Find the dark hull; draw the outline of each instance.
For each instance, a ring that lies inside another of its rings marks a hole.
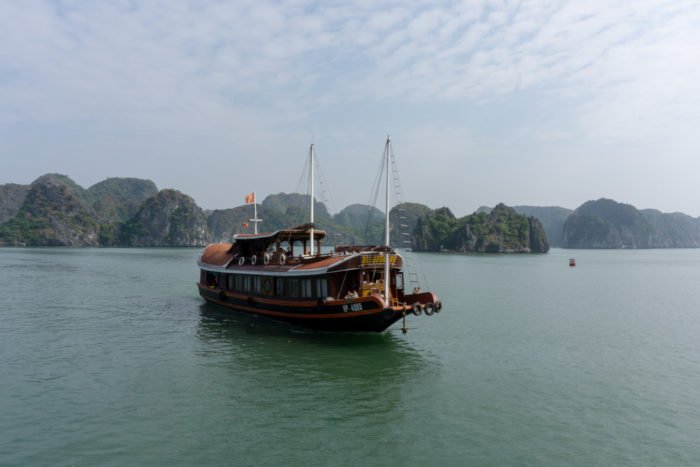
[[[235,312],[256,316],[261,316],[266,318],[316,330],[339,332],[382,332],[399,320],[403,318],[404,314],[410,314],[410,309],[405,307],[394,307],[386,308],[380,300],[369,299],[359,302],[343,301],[328,303],[321,301],[300,301],[296,302],[266,299],[226,292],[216,289],[208,288],[198,284],[200,295],[208,302],[219,305]]]

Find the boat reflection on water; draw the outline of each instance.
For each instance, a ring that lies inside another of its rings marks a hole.
[[[400,385],[409,378],[424,371],[429,367],[423,355],[411,346],[410,342],[393,333],[338,333],[311,331],[302,327],[291,327],[286,323],[278,323],[265,319],[239,314],[231,314],[214,305],[206,303],[200,306],[201,317],[196,333],[202,343],[199,354],[210,358],[214,357],[218,364],[230,365],[238,374],[267,375],[276,379],[317,381],[321,378],[327,381],[360,378],[373,388],[395,384]]]
[[[416,403],[423,395],[426,381],[432,381],[439,366],[430,364],[400,333],[321,333],[273,323],[266,319],[228,313],[216,305],[201,305],[200,319],[196,329],[197,338],[193,355],[197,360],[198,381],[197,398],[202,405],[216,399],[220,430],[238,446],[244,446],[246,455],[254,454],[261,465],[337,465],[339,455],[354,459],[374,459],[383,451],[406,441],[395,428],[387,428],[412,413]],[[302,450],[313,454],[309,461],[299,462]]]

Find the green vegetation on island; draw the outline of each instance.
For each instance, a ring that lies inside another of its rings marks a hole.
[[[172,189],[159,190],[152,181],[134,178],[110,178],[85,189],[63,174],[45,174],[28,185],[8,184],[0,185],[0,245],[55,246],[203,246],[210,242],[230,242],[235,233],[253,233],[253,208],[249,205],[205,212],[187,195]],[[665,214],[652,209],[638,210],[633,206],[606,199],[587,202],[574,211],[559,207],[518,206],[511,208],[501,204],[494,208],[482,207],[473,214],[458,218],[447,208],[432,209],[419,203],[402,203],[391,209],[391,244],[396,247],[411,247],[417,251],[444,251],[498,253],[511,252],[546,252],[550,245],[570,248],[700,248],[700,219],[680,213]],[[359,204],[350,205],[332,216],[323,202],[317,200],[314,207],[316,228],[326,231],[325,245],[350,244],[382,244],[384,240],[385,215],[377,208]],[[310,217],[309,195],[277,193],[267,196],[258,206],[258,216],[263,222],[258,229],[267,232],[307,223]]]
[[[48,174],[38,178],[29,186],[10,184],[0,186],[0,212],[3,217],[0,223],[0,245],[55,246],[203,246],[210,242],[229,242],[235,233],[252,233],[253,229],[250,220],[253,214],[251,206],[239,206],[234,208],[205,212],[188,196],[176,190],[167,189],[159,191],[153,181],[130,178],[111,178],[84,189],[67,176],[58,174]],[[355,204],[332,216],[322,202],[315,201],[315,218],[317,227],[327,232],[326,245],[382,242],[384,226],[383,214],[375,208]],[[263,231],[272,231],[309,222],[309,195],[279,193],[267,196],[258,206],[258,217],[264,220],[259,229]],[[407,204],[400,217],[396,208],[396,219],[414,218],[412,205]]]
[[[83,198],[82,193],[60,180],[45,178],[33,183],[14,217],[0,226],[0,240],[7,244],[21,244],[41,246],[97,246],[100,228],[97,214]]]
[[[128,221],[120,226],[118,236],[120,245],[147,247],[176,246],[206,246],[210,241],[210,236],[204,211],[198,207],[192,198],[176,190],[170,189],[164,189],[146,200],[136,214]]]
[[[556,206],[548,206],[544,207],[522,205],[512,207],[518,213],[530,217],[535,217],[540,221],[544,229],[551,247],[561,247],[563,244],[563,225],[566,220],[573,210]]]
[[[13,219],[21,207],[30,189],[29,186],[11,183],[3,185],[0,185],[0,224]]]
[[[547,238],[540,222],[536,218],[523,216],[503,204],[499,204],[488,213],[483,210],[457,219],[448,208],[440,208],[419,219],[415,228],[413,238],[413,248],[417,251],[444,251],[490,253],[546,253],[549,249]]]
[[[106,223],[126,222],[136,214],[144,201],[157,194],[158,190],[154,182],[135,178],[110,178],[91,186],[86,192],[87,199],[95,210]]]
[[[664,214],[655,210],[638,210],[632,205],[620,203],[609,199],[602,198],[595,201],[588,201],[573,212],[567,219],[563,226],[564,248],[610,249],[627,248],[700,248],[700,220],[680,213]]]

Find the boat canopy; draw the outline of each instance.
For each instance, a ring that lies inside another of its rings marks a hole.
[[[234,241],[229,251],[230,253],[243,252],[253,252],[264,251],[274,244],[278,247],[281,243],[286,242],[291,245],[295,242],[301,242],[305,244],[310,240],[311,231],[314,227],[313,223],[308,223],[297,226],[268,233],[250,234],[237,234],[233,236]],[[320,242],[326,235],[325,231],[313,229],[313,237],[316,242]]]
[[[302,241],[310,239],[310,232],[314,225],[309,223],[289,228],[267,233],[251,234],[235,234],[233,238],[237,242],[268,240],[271,242],[280,241],[286,241],[290,242],[295,241]],[[324,238],[327,232],[314,229],[314,239],[319,240]]]

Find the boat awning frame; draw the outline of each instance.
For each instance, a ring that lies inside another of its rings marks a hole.
[[[299,241],[304,242],[309,241],[311,234],[311,230],[314,224],[306,224],[295,227],[267,233],[251,234],[234,234],[233,241],[232,250],[236,244],[259,242],[269,244],[277,242],[287,242],[291,243]],[[320,240],[326,237],[326,232],[321,230],[314,229],[313,234],[314,240]]]

